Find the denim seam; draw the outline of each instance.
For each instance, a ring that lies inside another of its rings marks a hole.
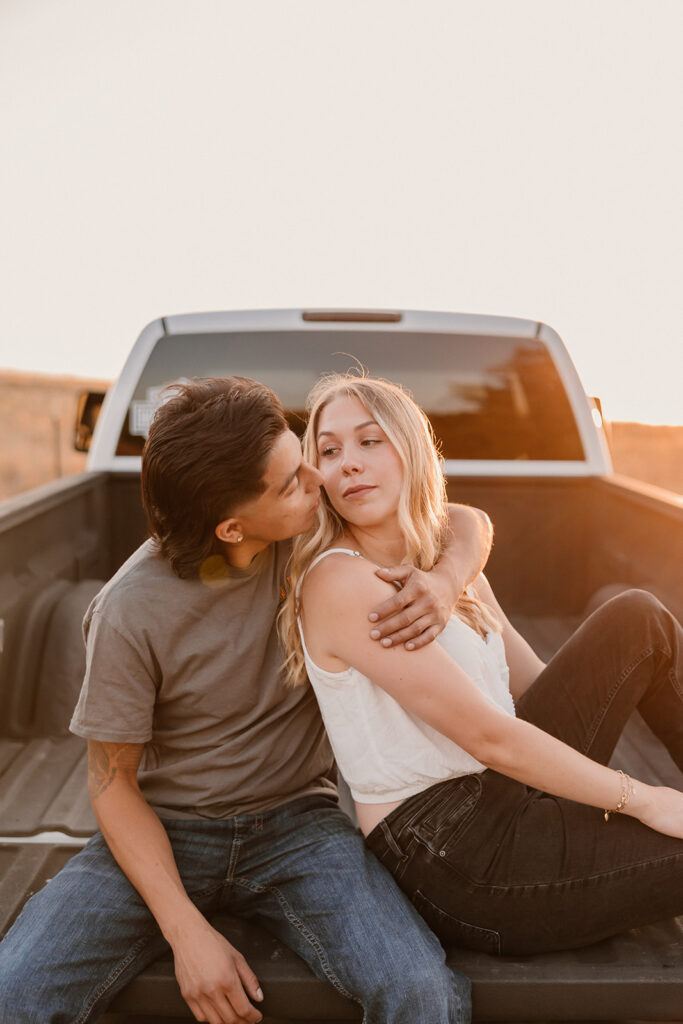
[[[641,664],[654,653],[655,647],[649,647],[636,658],[627,666],[625,667],[607,696],[605,701],[597,713],[589,730],[585,744],[581,752],[585,754],[589,751],[599,729],[602,724],[613,701],[632,672]]]
[[[409,826],[408,830],[417,842],[424,846],[431,853],[437,853],[442,856],[444,850],[455,843],[472,824],[473,818],[470,813],[478,801],[479,794],[473,793],[457,807],[457,817],[455,825],[446,833],[446,826],[435,830],[432,838],[436,839],[440,836],[446,835],[438,842],[433,843],[426,835],[427,830],[415,825]]]
[[[98,1002],[118,979],[128,965],[134,961],[137,956],[152,937],[154,933],[149,931],[135,943],[126,956],[118,963],[114,969],[95,991],[85,1004],[81,1013],[75,1020],[74,1024],[84,1024],[88,1021],[91,1012]]]
[[[234,817],[234,836],[231,849],[230,859],[226,875],[225,882],[229,883],[233,880],[239,854],[241,843],[239,817]]]
[[[461,875],[468,884],[488,891],[493,894],[498,892],[503,893],[515,890],[533,889],[547,889],[557,891],[574,886],[577,882],[584,883],[607,880],[623,875],[628,875],[634,871],[683,859],[681,854],[672,854],[659,858],[649,858],[608,871],[550,882],[528,882],[504,886],[500,885],[495,885],[469,878],[465,875]]]
[[[680,684],[676,674],[673,668],[671,668],[668,673],[669,678],[672,684],[672,686],[679,698],[679,700],[683,701],[683,689]]]
[[[418,910],[422,914],[425,904],[432,911],[454,923],[461,926],[475,934],[480,934],[482,938],[493,943],[496,955],[501,955],[501,935],[499,931],[463,920],[448,912],[443,910],[436,904],[421,890],[417,889],[413,899]]]
[[[266,886],[253,882],[246,878],[236,878],[233,883],[255,893],[262,893],[269,892],[275,897],[287,919],[299,932],[306,940],[315,952],[326,978],[342,995],[360,1005],[363,1010],[363,1024],[366,1020],[365,1010],[360,999],[348,991],[331,967],[323,946],[319,939],[295,913],[288,901],[277,886]]]
[[[407,859],[407,854],[405,854],[394,838],[390,828],[384,820],[382,819],[378,824],[385,842],[390,849],[398,859],[399,864],[404,863]]]
[[[155,937],[155,929],[150,929],[133,945],[126,956],[119,962],[86,1002],[80,1015],[75,1019],[74,1024],[86,1024],[92,1010],[117,980],[123,972],[134,960],[151,938]],[[218,891],[226,884],[222,882],[217,885],[214,885],[187,893],[190,898],[195,899]]]

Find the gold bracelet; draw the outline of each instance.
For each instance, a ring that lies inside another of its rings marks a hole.
[[[607,822],[611,814],[615,814],[620,812],[625,808],[634,792],[634,785],[632,780],[622,769],[616,769],[621,779],[621,793],[620,800],[613,810],[605,809],[604,814],[605,821]]]

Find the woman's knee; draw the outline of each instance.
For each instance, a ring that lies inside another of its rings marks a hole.
[[[650,592],[639,588],[631,588],[614,597],[603,606],[605,610],[615,617],[622,627],[657,622],[669,617],[669,613],[661,601]]]

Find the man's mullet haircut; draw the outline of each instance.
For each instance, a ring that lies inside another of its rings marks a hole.
[[[220,379],[204,378],[170,386],[167,393],[171,395],[156,411],[142,455],[142,498],[150,532],[177,575],[183,578],[197,577],[203,562],[212,555],[221,553],[221,545],[215,535],[215,527],[241,505],[263,493],[265,467],[276,438],[289,427],[281,404],[271,388],[248,378],[234,376]]]

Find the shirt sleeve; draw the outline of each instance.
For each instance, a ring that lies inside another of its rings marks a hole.
[[[145,656],[144,648],[140,648],[118,631],[100,612],[96,611],[85,625],[86,645],[86,666],[84,679],[80,694],[70,725],[70,731],[84,738],[110,742],[147,743],[152,737],[156,688],[153,665]]]

